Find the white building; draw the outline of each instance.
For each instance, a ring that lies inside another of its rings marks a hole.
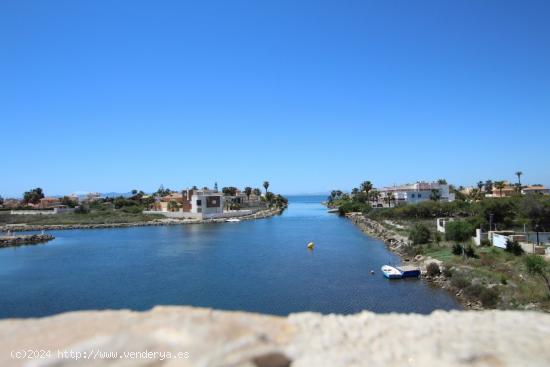
[[[201,213],[204,215],[216,214],[223,213],[224,205],[224,195],[218,192],[209,190],[200,190],[194,192],[191,198],[191,213]]]
[[[449,184],[441,184],[437,182],[425,182],[421,181],[414,184],[396,185],[392,187],[386,187],[379,190],[380,194],[381,200],[385,201],[387,197],[393,195],[393,204],[413,204],[431,200],[434,192],[437,192],[439,197],[439,201],[445,201],[447,202],[454,201],[455,195],[449,192]]]

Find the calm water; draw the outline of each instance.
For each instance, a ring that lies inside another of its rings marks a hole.
[[[292,197],[288,210],[283,215],[267,219],[238,223],[66,231],[53,232],[57,239],[44,245],[0,249],[0,318],[42,316],[71,310],[128,308],[143,311],[157,305],[189,305],[285,315],[292,312],[311,311],[326,313],[354,313],[366,309],[378,312],[407,312],[428,313],[435,309],[459,308],[458,304],[444,291],[432,289],[419,280],[391,281],[384,279],[379,269],[385,263],[398,261],[380,241],[367,237],[345,219],[326,212],[319,197]],[[313,252],[306,250],[306,244],[313,240],[317,245]],[[370,276],[371,268],[377,272]]]

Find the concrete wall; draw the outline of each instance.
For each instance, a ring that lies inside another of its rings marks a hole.
[[[476,236],[474,237],[472,237],[472,239],[477,246],[481,246],[481,242],[485,240],[488,240],[488,233],[481,232],[483,231],[482,230],[478,228],[477,230],[476,228]]]
[[[447,223],[454,220],[453,218],[438,218],[436,219],[437,231],[443,233],[447,232],[446,231],[445,229],[447,224]]]
[[[50,215],[66,213],[75,211],[74,210],[73,208],[52,208],[54,209],[34,210],[12,210],[11,209],[10,214],[15,215]]]
[[[230,211],[215,213],[202,213],[184,212],[180,211],[176,212],[147,211],[143,211],[143,214],[147,214],[162,215],[168,218],[179,219],[208,219],[225,218],[229,218],[240,217],[253,214],[259,210],[257,209],[248,209],[246,210]]]

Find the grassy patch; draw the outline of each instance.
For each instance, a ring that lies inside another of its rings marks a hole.
[[[141,213],[128,213],[121,210],[102,210],[96,211],[94,210],[87,214],[67,213],[53,215],[13,215],[4,213],[0,214],[0,224],[17,224],[40,225],[56,225],[65,224],[69,225],[82,224],[103,224],[126,223],[146,222],[163,217],[155,215],[145,215]]]

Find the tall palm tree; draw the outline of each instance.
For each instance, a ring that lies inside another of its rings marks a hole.
[[[373,188],[373,186],[371,182],[369,181],[363,181],[365,182],[361,183],[361,190],[365,192],[367,195],[367,199],[369,195],[369,193]]]
[[[252,195],[252,190],[254,190],[250,187],[246,187],[245,186],[244,191],[247,196],[248,201],[249,200],[251,193]]]
[[[395,199],[394,194],[392,192],[388,192],[386,195],[385,200],[388,204],[388,207],[391,207],[391,202],[396,200]]]
[[[518,178],[518,189],[522,190],[521,189],[521,177],[523,173],[522,171],[519,171],[515,172],[515,174]]]
[[[505,187],[505,182],[503,181],[497,181],[494,183],[494,187],[499,190],[499,196],[502,197],[502,191]]]
[[[482,181],[478,181],[477,186],[480,191],[481,191],[484,185],[484,182]]]
[[[267,191],[270,185],[271,184],[267,181],[264,181],[263,184],[264,189],[265,187],[266,193],[266,195],[268,191]]]

